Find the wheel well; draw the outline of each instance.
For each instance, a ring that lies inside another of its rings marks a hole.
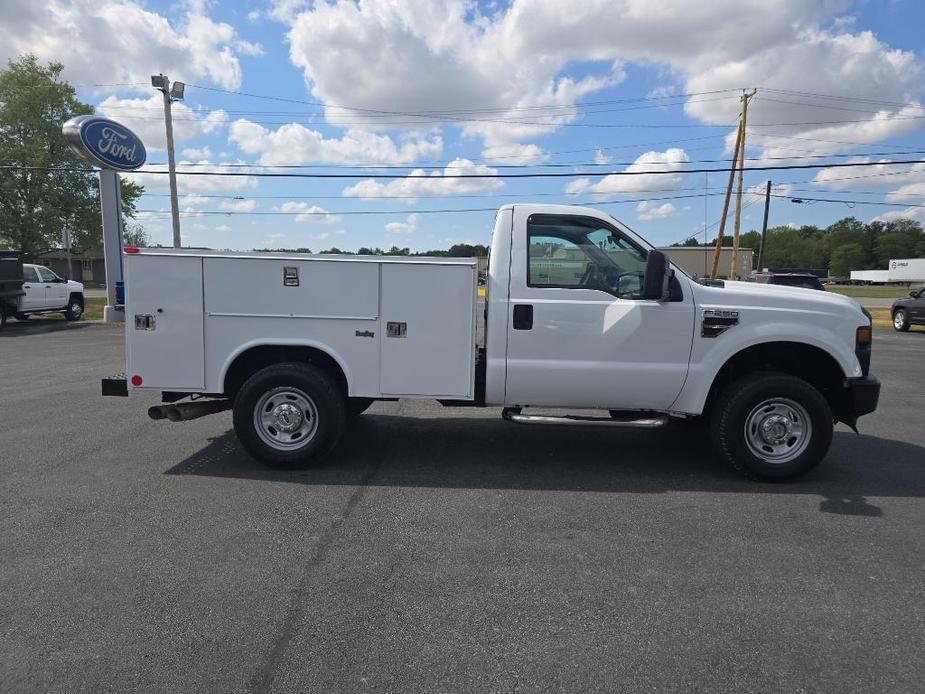
[[[85,299],[83,294],[79,292],[72,292],[69,296],[69,301],[75,297],[79,299],[82,305],[85,303]]]
[[[804,343],[792,342],[769,342],[749,347],[733,355],[723,366],[714,379],[704,409],[704,414],[707,414],[718,396],[727,386],[739,378],[758,371],[770,371],[788,374],[805,380],[822,393],[834,411],[839,410],[841,403],[840,398],[845,375],[837,361],[824,350]]]
[[[348,389],[346,376],[337,361],[324,351],[314,347],[279,345],[261,345],[246,350],[237,356],[227,370],[224,381],[224,394],[228,397],[233,397],[248,378],[262,368],[276,363],[289,362],[308,362],[326,371],[334,378],[346,395]]]

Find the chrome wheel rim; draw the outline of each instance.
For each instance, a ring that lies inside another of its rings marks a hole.
[[[776,464],[784,464],[792,461],[802,454],[808,447],[812,436],[812,424],[808,413],[804,407],[795,401],[785,398],[771,398],[760,403],[751,410],[745,421],[745,438],[748,449],[753,455],[767,463]]]
[[[79,302],[75,302],[71,304],[70,309],[71,313],[75,318],[79,318],[82,313],[82,308]]]
[[[279,451],[289,451],[303,447],[309,443],[317,432],[318,417],[317,408],[313,400],[300,389],[286,386],[274,388],[263,395],[258,401],[254,410],[254,427],[260,439],[269,446]]]
[[[904,314],[900,311],[895,314],[893,319],[893,323],[895,328],[900,329],[904,326],[905,321],[904,318]]]

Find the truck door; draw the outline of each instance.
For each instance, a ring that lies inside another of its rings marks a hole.
[[[49,269],[43,266],[36,266],[41,283],[44,287],[44,308],[52,309],[66,307],[68,298],[66,282]]]
[[[31,311],[40,310],[45,308],[45,290],[44,283],[41,282],[36,267],[32,265],[23,265],[23,290],[25,294],[21,299],[21,307],[23,311]]]
[[[690,290],[681,282],[682,300],[670,302],[645,301],[640,298],[647,252],[607,220],[583,215],[537,214],[519,216],[515,205],[511,269],[505,404],[616,409],[667,409],[677,397],[686,379],[693,336],[695,310]]]

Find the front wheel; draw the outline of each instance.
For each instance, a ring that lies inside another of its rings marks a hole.
[[[334,379],[322,370],[310,364],[290,362],[269,366],[257,372],[246,381],[236,396],[233,415],[235,433],[243,446],[251,455],[270,467],[280,469],[299,469],[317,464],[333,449],[343,433],[347,412],[346,399]]]
[[[896,331],[904,332],[908,331],[910,327],[905,309],[898,309],[893,316],[893,326]]]
[[[715,444],[729,465],[749,478],[778,481],[793,478],[806,472],[820,463],[830,446],[833,432],[833,417],[828,403],[819,391],[804,380],[784,374],[766,372],[745,377],[726,387],[712,415],[711,432]]]
[[[69,321],[76,321],[80,319],[83,313],[84,308],[83,301],[78,297],[71,297],[67,306],[64,312],[64,317]]]

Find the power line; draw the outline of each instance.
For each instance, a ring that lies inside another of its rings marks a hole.
[[[720,173],[728,170],[716,168],[688,168],[690,169],[619,171],[595,171],[506,173],[486,174],[480,173],[448,174],[436,177],[426,173],[394,174],[381,174],[374,177],[381,179],[421,179],[432,180],[476,179],[565,178],[655,175],[674,175],[698,173]],[[256,171],[252,172],[230,171],[177,171],[177,175],[196,176],[230,177],[334,179],[357,179],[371,177],[368,173],[287,173]],[[859,167],[925,164],[925,160],[914,159],[877,162],[876,164],[856,162],[845,162],[806,164],[769,165],[744,167],[744,171],[798,170],[826,168],[826,169]],[[2,165],[0,169],[36,170],[54,172],[76,172],[93,173],[94,169],[83,169],[64,167],[48,167],[9,165]],[[167,171],[138,170],[135,174],[154,175],[167,175]]]
[[[190,217],[201,216],[308,216],[316,217],[351,216],[363,216],[458,213],[497,211],[497,206],[492,207],[443,209],[378,210],[316,211],[247,211],[225,210],[197,210],[180,213]],[[697,198],[701,198],[703,194],[694,194],[630,199],[604,200],[584,201],[580,203],[571,203],[570,206],[631,204],[636,203]],[[165,215],[170,214],[170,210],[156,210],[138,209],[135,213]]]
[[[210,166],[224,168],[289,169],[315,168],[336,169],[364,169],[387,170],[421,168],[412,164],[403,165],[385,164],[295,164],[285,165],[243,164],[226,162],[212,163],[189,162],[183,166]],[[892,156],[897,152],[870,152],[868,153],[854,153],[802,155],[760,157],[746,157],[744,161],[773,161],[799,159],[823,159],[848,158],[862,156]],[[490,166],[497,169],[548,168],[570,168],[576,165],[601,167],[610,166],[628,166],[636,164],[636,161],[600,163],[588,162],[521,164],[495,164]],[[681,160],[671,160],[660,162],[647,162],[648,165],[704,164],[711,163],[730,163],[732,159],[722,158],[721,159]],[[925,154],[925,150],[911,150],[902,154]],[[149,162],[148,166],[164,166],[165,162]],[[447,162],[444,168],[448,168],[452,162]]]
[[[817,202],[836,203],[848,204],[852,206],[857,205],[867,205],[888,206],[910,208],[925,208],[925,204],[902,203],[882,202],[863,200],[851,200],[809,197],[777,194],[772,194],[772,197],[788,199],[794,202],[798,202],[802,203],[809,202],[813,203]]]

